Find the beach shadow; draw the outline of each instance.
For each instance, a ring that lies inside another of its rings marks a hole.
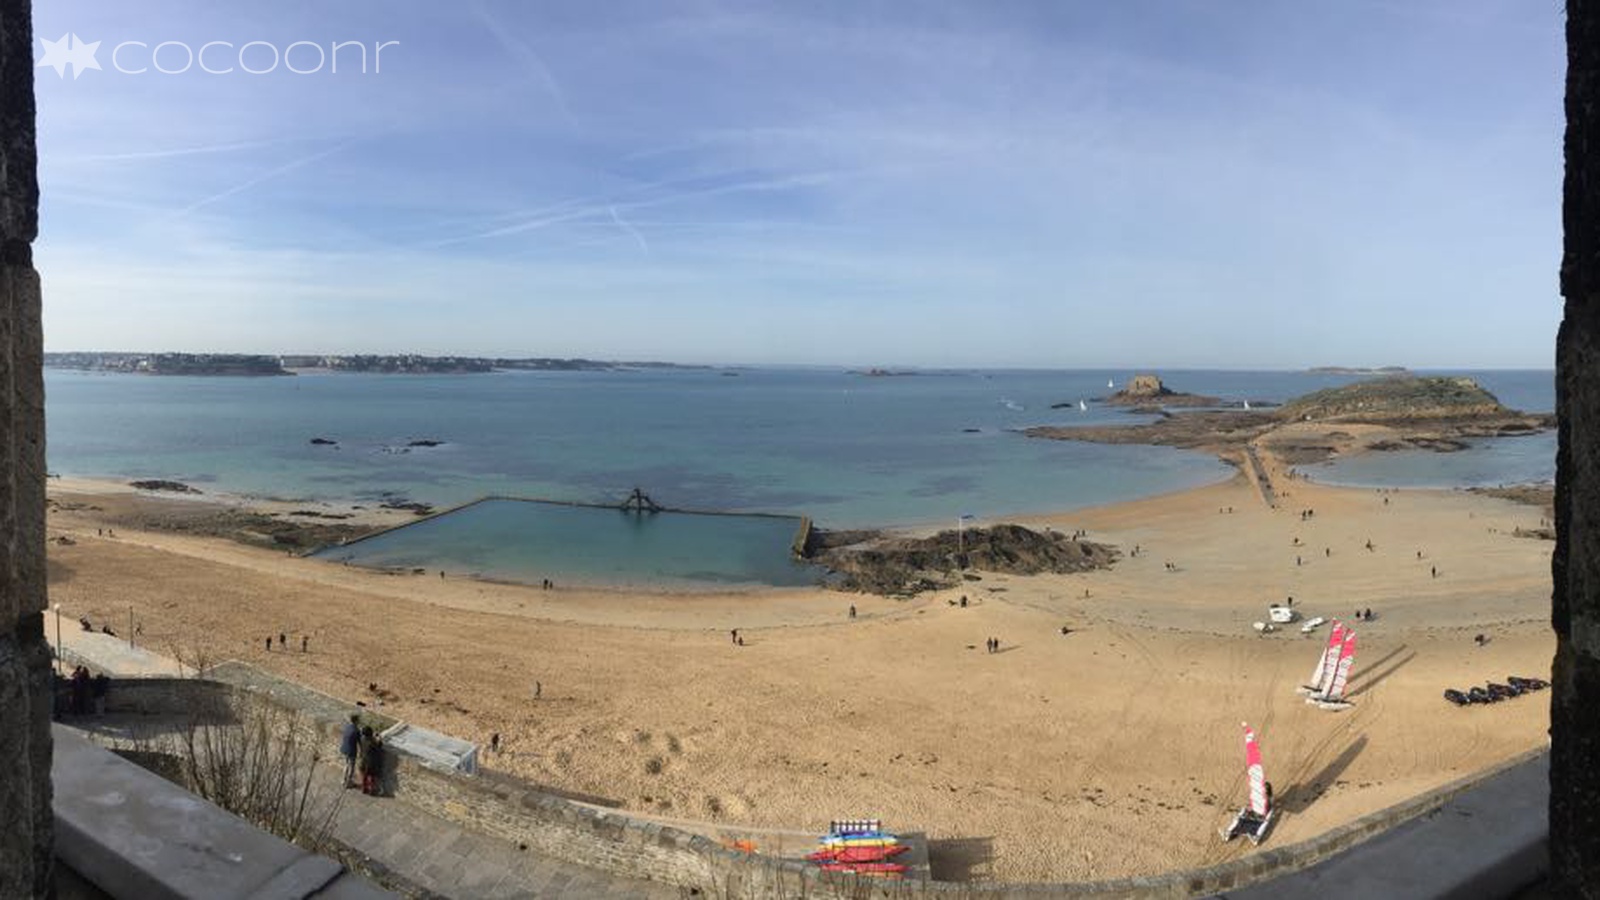
[[[1363,751],[1369,739],[1362,734],[1315,775],[1290,787],[1277,802],[1278,807],[1291,814],[1303,812],[1330,787]]]
[[[936,881],[966,882],[987,879],[988,868],[993,858],[993,838],[960,838],[929,840],[927,844],[931,877]]]
[[[73,579],[74,569],[54,559],[47,557],[46,561],[47,571],[47,585],[63,584]]]
[[[1408,649],[1404,644],[1376,663],[1363,671],[1360,678],[1356,679],[1357,685],[1347,692],[1347,697],[1353,697],[1364,693],[1383,681],[1414,659],[1417,654],[1413,651],[1384,668],[1383,666]]]
[[[490,785],[498,784],[504,788],[514,790],[532,789],[541,793],[584,804],[608,808],[620,808],[624,805],[620,800],[563,789],[529,780],[518,778],[501,772],[480,768],[476,777],[483,783]]]
[[[1005,645],[992,652],[996,655],[1007,653],[1020,649],[1022,645]]]

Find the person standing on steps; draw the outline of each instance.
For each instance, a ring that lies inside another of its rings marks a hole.
[[[359,719],[358,714],[353,713],[348,716],[348,721],[344,726],[341,734],[340,753],[345,760],[344,787],[348,789],[356,786],[354,778],[358,752],[358,743],[360,738]]]

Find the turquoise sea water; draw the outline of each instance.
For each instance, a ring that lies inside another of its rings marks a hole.
[[[450,513],[317,554],[321,558],[375,567],[427,567],[535,584],[550,576],[561,582],[656,588],[753,585],[798,586],[816,583],[823,573],[820,568],[793,560],[790,551],[801,521],[791,517],[703,515],[671,512],[641,513],[510,500],[487,500]]]
[[[954,521],[962,513],[984,519],[1123,501],[1225,479],[1232,470],[1208,455],[1168,449],[1037,440],[1013,432],[1022,427],[1138,421],[1137,417],[1092,403],[1133,371],[963,371],[903,377],[867,377],[836,370],[760,368],[735,370],[663,370],[428,376],[317,374],[265,379],[158,377],[47,371],[48,466],[57,474],[117,478],[171,478],[212,490],[280,497],[365,501],[395,495],[443,506],[490,495],[616,503],[637,485],[669,507],[808,515],[827,528]],[[1442,486],[1531,480],[1553,468],[1554,436],[1500,440],[1464,454],[1382,454],[1314,470],[1321,480]],[[1172,388],[1236,399],[1279,401],[1355,377],[1297,373],[1158,370]],[[1467,372],[1512,406],[1533,411],[1554,408],[1551,372]],[[477,540],[515,544],[513,533]],[[408,447],[420,439],[444,441],[439,447]],[[338,441],[337,447],[309,444],[315,436]]]

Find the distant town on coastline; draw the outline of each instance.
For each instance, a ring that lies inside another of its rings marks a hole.
[[[706,369],[712,366],[652,361],[621,361],[580,358],[433,356],[414,354],[359,354],[353,355],[186,353],[72,351],[44,353],[44,366],[54,368],[155,375],[207,376],[287,376],[302,371],[395,374],[468,374],[512,370],[553,371],[610,371],[640,369]],[[1324,366],[1305,370],[1314,374],[1365,375],[1406,375],[1410,371],[1404,366],[1362,367]],[[870,377],[952,374],[951,370],[891,369],[874,367],[850,372]]]
[[[154,375],[219,376],[292,376],[298,369],[358,373],[415,374],[449,374],[484,373],[501,370],[595,371],[652,368],[688,369],[701,367],[651,361],[603,361],[586,359],[528,358],[493,358],[405,354],[383,355],[267,355],[188,353],[56,352],[44,354],[45,367]]]

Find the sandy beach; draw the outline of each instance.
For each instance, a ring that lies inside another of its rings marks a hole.
[[[137,527],[146,510],[217,500],[156,497],[96,481],[51,480],[50,601],[63,605],[68,647],[79,615],[120,630],[137,621],[142,645],[192,662],[237,658],[344,698],[377,702],[366,686],[379,685],[387,713],[483,743],[498,731],[507,750],[485,765],[645,814],[774,828],[818,829],[835,816],[873,816],[932,837],[936,877],[1021,881],[1108,878],[1216,862],[1249,852],[1248,843],[1221,844],[1215,831],[1245,799],[1239,722],[1256,726],[1282,815],[1270,842],[1298,841],[1545,743],[1549,708],[1542,694],[1464,710],[1447,705],[1440,692],[1516,675],[1547,677],[1554,642],[1548,626],[1551,542],[1513,534],[1540,526],[1541,508],[1464,492],[1341,489],[1295,479],[1274,456],[1262,454],[1276,508],[1248,470],[1224,484],[1114,506],[1010,521],[1088,534],[1123,551],[1113,568],[1081,575],[982,576],[964,587],[901,600],[812,589],[686,595],[533,588],[449,576],[375,573],[225,540]],[[1370,606],[1351,683],[1355,708],[1334,714],[1308,706],[1292,688],[1308,677],[1328,632],[1257,635],[1250,626],[1288,596],[1306,616],[1344,617]],[[362,510],[387,525],[406,515]],[[288,650],[263,645],[283,632]]]

